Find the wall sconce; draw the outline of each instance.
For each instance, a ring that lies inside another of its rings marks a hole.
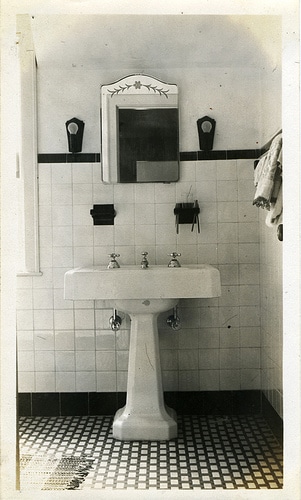
[[[212,150],[213,148],[213,144],[215,129],[216,121],[208,116],[204,116],[204,117],[197,120],[197,125],[199,137],[200,149],[206,151]]]
[[[84,122],[76,118],[72,118],[72,119],[66,122],[66,128],[68,140],[68,144],[69,152],[73,153],[77,153],[82,151],[82,145],[84,125]]]

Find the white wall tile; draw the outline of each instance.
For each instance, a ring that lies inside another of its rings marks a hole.
[[[38,372],[54,372],[55,370],[55,362],[54,351],[36,351],[34,356],[35,358],[35,371]]]
[[[235,160],[230,160],[226,161],[224,160],[219,160],[215,163],[217,163],[217,179],[220,180],[236,180],[237,178],[237,161]]]
[[[20,370],[18,370],[18,390],[20,393],[25,392],[35,392],[35,373],[34,371],[30,372],[23,372]]]
[[[191,371],[193,370],[186,371],[180,370],[179,373],[179,391],[198,391],[199,389],[199,374],[198,370]]]
[[[55,372],[53,371],[49,372],[45,371],[37,372],[36,370],[35,375],[35,392],[54,392],[55,390]]]
[[[84,205],[91,204],[91,206],[93,202],[93,198],[92,183],[87,183],[85,184],[73,184],[73,189],[72,193],[73,197],[73,202],[75,205],[82,204],[86,204]]]
[[[122,204],[115,204],[114,207],[116,212],[116,216],[114,220],[114,224],[117,226],[122,225],[130,225],[134,224],[135,220],[135,207],[134,203],[126,203]],[[152,219],[152,223],[154,223],[154,219]]]
[[[199,355],[199,369],[202,370],[208,369],[210,370],[214,370],[219,369],[220,349],[216,348],[212,348],[208,349],[201,348],[198,353]]]
[[[168,312],[159,317],[160,345],[163,370],[164,390],[236,390],[258,385],[258,369],[254,367],[254,351],[245,350],[243,355],[250,368],[236,366],[236,350],[260,347],[259,309],[258,210],[252,206],[253,186],[253,166],[250,160],[182,162],[180,182],[168,184],[128,184],[106,185],[100,182],[100,164],[43,165],[40,169],[40,215],[41,257],[43,276],[18,280],[18,288],[26,291],[19,294],[17,319],[20,352],[27,350],[32,359],[36,353],[39,370],[36,381],[30,364],[26,367],[24,383],[20,385],[22,392],[46,389],[46,380],[53,391],[72,392],[126,390],[130,323],[128,315],[124,315],[122,329],[115,334],[108,327],[112,309],[100,310],[106,304],[98,304],[94,313],[94,301],[65,301],[63,297],[64,273],[72,267],[88,265],[107,265],[109,253],[115,251],[121,254],[120,265],[141,263],[141,251],[148,251],[150,263],[167,265],[171,251],[181,252],[181,264],[197,262],[217,265],[220,271],[223,288],[221,298],[180,302],[179,310],[183,330],[174,333],[165,325]],[[176,235],[174,210],[175,202],[190,201],[199,200],[200,208],[201,233],[191,232],[191,224],[179,226],[180,233]],[[114,203],[117,215],[112,226],[94,226],[90,213],[93,204]],[[264,314],[264,325],[277,329],[276,320]],[[275,363],[280,363],[279,348],[267,351]],[[266,288],[275,278],[275,271],[265,275]],[[246,378],[246,374],[254,375],[253,382]],[[273,397],[279,407],[279,393]],[[264,259],[271,253],[266,250]],[[42,359],[48,361],[43,367]]]
[[[198,354],[197,350],[190,349],[186,349],[184,350],[179,350],[178,356],[179,370],[197,370],[198,368]]]
[[[226,328],[220,328],[220,347],[223,348],[238,348],[240,344],[239,340],[240,336],[240,329],[237,327],[233,327],[229,328],[225,327]]]
[[[251,201],[244,202],[246,201],[238,201],[238,218],[240,222],[253,222],[257,221],[258,223],[258,208],[254,206],[249,202]]]
[[[52,184],[70,184],[71,182],[71,165],[69,164],[64,163],[62,164],[53,164],[51,168],[51,178]]]
[[[196,179],[196,163],[198,162],[190,161],[181,161],[180,164],[180,181],[183,182],[195,181]]]
[[[33,372],[35,369],[34,352],[32,351],[22,351],[20,350],[18,354],[18,369],[22,372]]]
[[[135,228],[135,244],[138,245],[146,247],[150,245],[155,245],[156,239],[156,227],[154,224],[150,225],[151,224],[145,225],[136,225]]]
[[[54,313],[54,328],[57,330],[72,330],[74,327],[74,314],[73,310],[69,309],[65,310],[61,309],[59,310],[55,310]]]
[[[49,309],[49,310],[36,309],[35,311],[34,309],[34,329],[37,330],[47,330],[52,329],[54,325],[53,316],[53,310]]]
[[[155,189],[155,192],[154,190],[155,197],[154,202],[155,200],[155,204],[168,203],[175,205],[176,199],[176,184],[174,183],[166,184],[158,183],[154,185]]]
[[[70,184],[55,184],[52,188],[52,194],[51,192],[52,199],[52,203],[55,207],[55,205],[61,206],[66,205],[71,205],[72,203],[72,185]],[[43,197],[45,196],[43,193]]]
[[[55,344],[55,348],[56,352],[59,351],[65,351],[67,350],[74,351],[75,342],[74,335],[74,331],[73,329],[69,331],[67,330],[57,330],[56,329],[54,338]]]
[[[113,186],[114,198],[114,204],[126,205],[127,204],[133,204],[135,195],[135,185],[133,184],[116,184]]]
[[[73,247],[71,246],[67,246],[65,247],[55,247],[53,248],[52,257],[53,264],[57,267],[63,267],[63,268],[67,267],[72,268],[73,266]]]
[[[31,330],[24,331],[19,329],[18,334],[18,351],[33,351],[34,346],[33,339],[33,331]]]
[[[222,369],[220,372],[220,390],[223,391],[236,391],[241,389],[240,380],[240,371],[236,369]]]
[[[88,226],[75,226],[73,229],[73,245],[76,246],[87,247],[93,246],[93,234],[94,234],[92,225]]]
[[[94,329],[94,310],[86,309],[80,309],[74,311],[74,315],[75,327],[77,329],[81,329],[85,330],[90,329]]]
[[[95,334],[94,330],[90,329],[92,330],[76,330],[75,333],[75,347],[76,351],[85,350],[91,351],[95,350],[96,346],[95,338]]]
[[[116,369],[116,358],[115,353],[114,351],[110,351],[106,350],[108,351],[97,351],[96,354],[96,369],[98,372],[103,371],[107,372],[110,371],[115,371]],[[120,369],[124,369],[121,366]],[[117,362],[118,364],[118,359]]]
[[[75,382],[76,392],[94,392],[97,390],[99,390],[96,385],[96,377],[95,372],[91,371],[76,371],[75,378]]]
[[[230,202],[224,201],[226,202],[219,202],[217,203],[218,211],[218,222],[237,222],[238,220],[238,206],[237,202],[230,201]]]
[[[78,372],[89,371],[95,372],[96,363],[95,358],[95,352],[94,350],[92,351],[78,351],[75,353],[75,357],[76,369]]]
[[[246,223],[239,223],[238,226],[238,233],[239,241],[240,243],[259,242],[258,224],[255,222],[248,222]]]
[[[33,290],[33,305],[34,309],[53,309],[53,293],[52,289],[48,288],[49,289],[43,289]]]
[[[215,160],[205,161],[201,160],[195,162],[196,168],[196,180],[200,182],[205,181],[211,180],[216,181],[217,175],[217,163]]]
[[[65,351],[61,350],[63,351],[57,351],[55,355],[55,371],[58,372],[74,372],[75,370],[75,355],[74,351]]]
[[[53,330],[35,330],[34,333],[34,349],[39,351],[46,350],[54,350],[54,334]]]
[[[16,301],[16,305],[17,309],[30,310],[33,308],[33,296],[31,292],[27,289],[18,289],[17,292]]]
[[[163,390],[166,391],[177,391],[179,386],[178,377],[178,370],[163,370],[162,373],[162,380]]]
[[[96,388],[97,392],[115,392],[116,390],[121,391],[125,391],[126,389],[126,376],[123,375],[125,374],[117,374],[122,376],[122,382],[124,383],[117,386],[116,373],[115,371],[111,372],[97,372],[96,376],[97,382]]]
[[[200,369],[199,372],[199,383],[200,391],[218,391],[220,388],[219,377],[220,379],[220,372],[217,368],[212,370],[208,369],[204,370]]]
[[[79,205],[73,205],[72,210],[72,216],[73,226],[88,226],[93,224],[93,220],[91,216],[90,211],[92,209],[91,205],[87,204],[88,205],[81,204]]]
[[[154,203],[155,199],[155,187],[153,183],[147,184],[142,184],[136,184],[134,185],[135,199],[135,203],[143,203],[141,204],[148,203]]]
[[[217,183],[217,199],[219,202],[226,201],[230,202],[237,201],[238,197],[238,190],[237,181],[233,180],[218,180]]]
[[[235,370],[239,370],[240,366],[240,361],[239,348],[235,348],[231,347],[232,348],[224,348],[220,349],[220,366],[221,370],[228,369]]]
[[[72,163],[72,179],[73,183],[77,184],[78,183],[82,184],[83,183],[91,183],[92,185],[93,179],[93,164],[78,163],[74,163],[73,165]]]
[[[75,392],[75,372],[68,372],[60,371],[55,373],[55,381],[56,385],[55,388],[56,392]]]
[[[45,164],[38,164],[39,180],[39,185],[43,185],[45,184],[49,186],[50,185],[52,180],[51,178],[52,172],[52,168],[51,164]]]
[[[234,222],[228,222],[222,223],[218,223],[218,239],[219,243],[223,244],[224,243],[236,243],[238,240],[238,224]]]
[[[195,193],[189,201],[194,201],[195,198],[201,203],[208,201],[209,202],[213,202],[217,200],[217,184],[215,180],[205,180],[200,182],[196,182],[195,189]],[[187,196],[188,192],[183,191],[180,201],[187,202]],[[186,194],[186,199],[185,197]]]
[[[218,248],[217,244],[202,244],[197,246],[197,262],[200,264],[205,263],[213,265],[216,265],[218,261],[217,252]]]
[[[242,369],[240,373],[241,379],[241,388],[244,390],[257,390],[261,389],[261,380],[260,369]]]
[[[74,262],[73,260],[74,267],[88,266],[92,266],[94,261],[94,257],[93,246],[89,247],[75,247],[73,248],[74,258]]]

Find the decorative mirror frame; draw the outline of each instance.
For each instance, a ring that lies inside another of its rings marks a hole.
[[[118,145],[117,126],[118,108],[178,108],[178,88],[176,84],[168,84],[150,76],[143,74],[132,74],[110,84],[101,86],[101,123],[102,179],[104,183],[116,183],[120,182],[119,178],[118,157]],[[171,165],[167,165],[167,170],[172,174],[170,179],[155,180],[152,182],[172,182],[178,180],[179,172],[179,156],[176,162],[177,167],[175,172]],[[162,172],[163,163],[162,162],[160,170]],[[175,162],[164,162],[170,164]]]

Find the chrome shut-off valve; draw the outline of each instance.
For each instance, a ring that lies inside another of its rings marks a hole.
[[[117,313],[116,309],[114,309],[113,312],[113,316],[110,317],[109,322],[110,326],[113,331],[118,331],[120,328],[122,323],[122,319],[121,318]]]
[[[177,331],[181,329],[181,323],[177,310],[177,305],[173,310],[173,314],[171,315],[167,318],[166,323],[175,331]]]

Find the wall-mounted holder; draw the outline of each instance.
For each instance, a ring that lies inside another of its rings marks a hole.
[[[208,116],[204,116],[204,117],[197,120],[197,125],[199,138],[200,150],[208,151],[213,149],[213,144],[215,131],[216,121]]]
[[[93,209],[90,210],[90,213],[93,219],[93,224],[96,225],[114,225],[114,219],[116,215],[116,212],[113,204],[104,204],[102,205],[93,205]]]
[[[68,142],[68,148],[70,153],[77,153],[82,151],[82,146],[84,126],[84,122],[76,118],[72,118],[65,123],[66,127]]]
[[[195,230],[194,229],[194,225],[197,224],[198,233],[200,233],[200,226],[198,214],[200,213],[200,210],[197,199],[194,203],[177,203],[174,209],[174,213],[176,217],[176,229],[177,235],[179,232],[179,224],[192,224],[191,231]]]

